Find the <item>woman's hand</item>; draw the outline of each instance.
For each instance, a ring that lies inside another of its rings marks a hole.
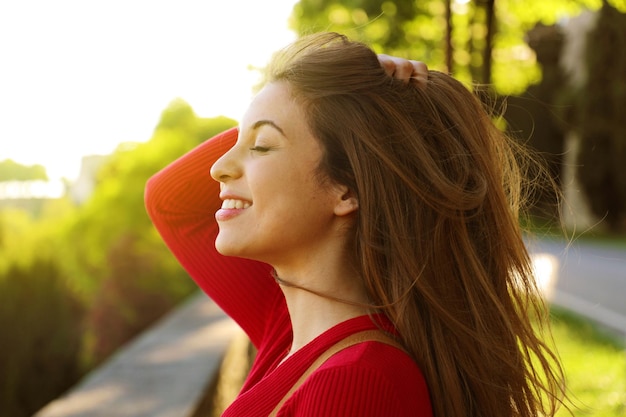
[[[408,83],[414,83],[420,87],[425,87],[428,79],[428,69],[426,64],[420,61],[411,60],[383,54],[378,54],[378,58],[381,65],[387,74],[392,77]]]

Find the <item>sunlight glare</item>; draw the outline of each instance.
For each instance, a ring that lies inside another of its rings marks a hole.
[[[82,156],[94,154],[110,154],[122,141],[142,142],[149,139],[161,113],[173,99],[180,98],[188,102],[200,117],[224,115],[236,119],[241,116],[251,97],[252,86],[258,82],[257,74],[248,68],[264,66],[272,52],[290,42],[295,36],[286,26],[295,0],[276,0],[269,8],[266,3],[253,0],[208,2],[199,0],[165,1],[98,0],[87,2],[76,0],[33,0],[26,2],[0,2],[0,123],[0,161],[9,158],[23,165],[43,164],[51,179],[67,178],[75,179],[78,174]]]
[[[558,259],[554,256],[546,253],[538,253],[532,255],[532,264],[539,289],[547,300],[551,300],[553,296],[557,278],[559,263]]]

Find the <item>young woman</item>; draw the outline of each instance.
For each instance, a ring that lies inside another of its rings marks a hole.
[[[242,326],[259,352],[241,393],[223,416],[397,416],[552,416],[561,388],[560,370],[554,356],[535,332],[530,314],[540,303],[518,222],[523,153],[496,128],[478,100],[463,85],[448,76],[431,70],[425,82],[423,65],[381,56],[380,60],[368,47],[335,34],[317,34],[300,39],[275,56],[268,70],[267,83],[249,107],[238,128],[213,137],[154,176],[146,187],[146,203],[150,216],[167,244],[200,287]]]

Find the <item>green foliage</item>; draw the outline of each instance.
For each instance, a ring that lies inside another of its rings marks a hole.
[[[117,347],[193,290],[194,286],[156,233],[145,211],[143,196],[145,184],[150,177],[169,163],[206,139],[234,125],[234,121],[227,118],[204,119],[197,117],[188,104],[177,99],[164,111],[151,139],[144,143],[127,143],[120,145],[99,172],[97,186],[93,194],[68,226],[68,244],[72,246],[65,266],[75,276],[79,276],[80,291],[92,306],[88,317],[89,325],[87,360],[99,362]]]
[[[417,2],[410,0],[389,1],[371,0],[346,0],[338,2],[329,0],[302,0],[295,5],[290,25],[300,34],[322,31],[334,31],[346,34],[351,38],[368,43],[374,50],[403,57],[417,57],[430,64],[432,68],[441,67],[443,60],[441,41],[445,24],[441,2],[437,0],[429,0]]]
[[[168,311],[183,297],[189,293],[192,288],[190,280],[179,270],[174,272],[172,268],[164,268],[160,256],[160,251],[150,250],[141,247],[141,237],[130,234],[122,237],[108,250],[107,273],[92,300],[89,310],[85,318],[87,331],[85,358],[89,363],[97,363],[110,355],[120,346]]]
[[[83,283],[87,292],[94,294],[100,284],[108,274],[109,251],[130,234],[138,236],[143,246],[149,246],[170,262],[169,271],[175,263],[153,229],[144,207],[143,194],[146,181],[151,176],[170,162],[206,139],[234,125],[235,121],[225,118],[203,119],[196,116],[187,104],[178,99],[165,109],[151,139],[144,143],[125,143],[120,145],[99,171],[95,191],[80,209],[68,226],[68,242],[73,248],[73,272],[84,275]]]
[[[4,161],[0,161],[0,182],[5,181],[10,181],[14,180],[16,181],[39,180],[49,180],[44,166],[38,164],[29,166],[22,165],[10,159],[5,159]]]
[[[559,27],[553,25],[549,26],[540,24],[528,32],[527,37],[529,46],[533,49],[542,68],[543,76],[540,82],[532,85],[521,95],[508,97],[506,101],[506,116],[508,133],[531,146],[543,156],[550,173],[550,177],[560,184],[563,157],[564,139],[566,128],[559,121],[560,110],[558,104],[561,100],[560,93],[565,87],[566,77],[560,65],[560,60],[563,42],[563,34]],[[533,214],[555,219],[559,216],[557,202],[553,191],[548,186],[545,190],[538,189]]]
[[[480,82],[490,82],[501,95],[518,94],[541,79],[541,71],[534,54],[525,41],[526,32],[538,23],[553,24],[561,19],[577,15],[585,8],[598,9],[602,0],[495,0],[496,20],[492,51],[488,51],[485,6],[485,1],[476,0],[465,2],[450,0],[452,15],[451,23],[452,29],[453,67],[450,72],[465,83]],[[424,61],[433,69],[446,71],[445,61],[446,49],[446,0],[427,0],[423,1],[405,0],[390,1],[378,0],[301,0],[295,5],[290,24],[298,34],[320,31],[334,31],[346,34],[351,38],[363,41],[372,46],[375,51]],[[484,80],[485,53],[492,57],[491,80]],[[625,7],[626,0],[612,0],[611,3]]]
[[[53,260],[38,258],[27,267],[13,265],[0,274],[0,378],[0,414],[15,417],[31,415],[53,398],[58,396],[73,384],[82,373],[80,365],[76,359],[79,355],[81,346],[82,308],[76,297],[66,286],[60,270]]]
[[[23,210],[6,208],[0,211],[0,274],[5,273],[10,267],[15,266],[26,269],[38,259],[53,259],[58,256],[58,248],[62,223],[64,218],[73,213],[73,209],[65,198],[55,201],[48,201],[43,204],[42,213],[43,219],[34,219],[30,214]]]
[[[123,143],[106,161],[99,171],[94,193],[80,206],[73,206],[68,198],[45,203],[37,217],[18,209],[0,209],[0,416],[26,417],[76,382],[78,377],[106,358],[122,344],[172,308],[180,300],[194,290],[195,286],[161,240],[145,212],[143,197],[145,184],[149,177],[204,140],[235,125],[235,121],[222,117],[207,119],[197,117],[189,105],[177,99],[164,111],[151,139],[144,143]]]

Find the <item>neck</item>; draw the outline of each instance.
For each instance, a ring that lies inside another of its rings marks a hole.
[[[277,271],[278,277],[287,281],[281,285],[288,307],[293,329],[293,340],[289,356],[327,330],[340,323],[356,317],[368,314],[367,297],[358,280],[354,279],[346,279],[346,276],[324,276],[316,279],[308,275],[306,279],[300,279],[286,278]],[[316,291],[318,294],[306,290]]]

